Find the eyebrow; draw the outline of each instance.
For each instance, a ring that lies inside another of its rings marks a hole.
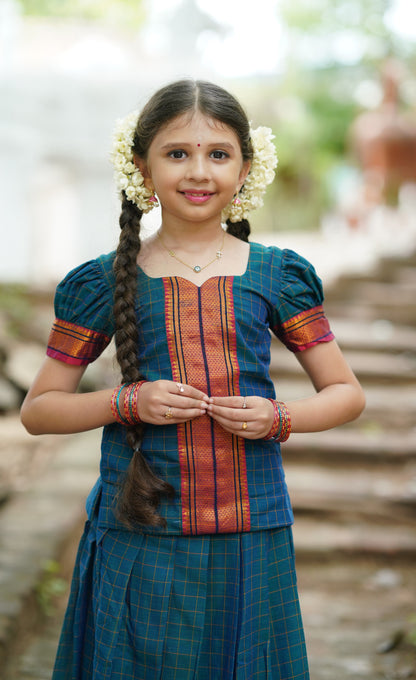
[[[193,146],[193,144],[181,142],[176,143],[168,143],[162,146],[161,149],[162,151],[171,149],[175,149],[189,147]],[[228,142],[216,142],[208,144],[208,147],[215,148],[219,147],[229,149],[231,150],[235,148],[235,146]]]

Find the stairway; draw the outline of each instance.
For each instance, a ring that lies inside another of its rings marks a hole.
[[[298,560],[318,555],[333,559],[337,554],[360,555],[366,554],[399,558],[416,557],[416,254],[406,258],[382,260],[375,271],[365,276],[341,277],[326,294],[325,310],[336,338],[345,356],[365,390],[367,402],[366,410],[357,421],[327,432],[293,435],[282,448],[287,480],[296,516],[295,531]],[[278,396],[283,400],[296,399],[311,393],[312,388],[295,358],[275,339],[272,352],[272,370]]]
[[[415,252],[407,257],[382,260],[374,271],[365,276],[342,276],[326,293],[325,309],[337,340],[366,393],[367,407],[357,421],[324,433],[294,434],[282,447],[286,476],[295,514],[294,536],[300,593],[312,680],[391,680],[416,677],[416,651],[411,639],[415,629],[416,597],[416,323],[416,256]],[[272,369],[278,397],[285,401],[309,395],[313,389],[297,361],[278,341],[273,340]]]

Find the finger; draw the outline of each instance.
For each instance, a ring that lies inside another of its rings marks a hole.
[[[248,408],[249,406],[248,398],[243,395],[237,396],[226,396],[220,397],[216,396],[210,398],[210,403],[215,405],[222,406],[230,408],[242,409],[243,408]]]
[[[208,403],[209,399],[207,394],[198,389],[184,383],[176,382],[170,382],[169,385],[169,393],[182,397],[186,397],[191,398],[198,401],[202,400]]]
[[[213,419],[226,431],[238,436],[249,439],[256,439],[261,436],[258,424],[256,421],[250,420],[231,421],[225,418],[213,416]]]
[[[240,409],[225,409],[225,413],[221,406],[221,412],[211,412],[208,409],[208,414],[217,422],[223,427],[229,431],[238,432],[242,427],[242,422],[251,423],[255,424],[255,420],[251,421],[248,417],[247,412],[244,412]]]
[[[246,421],[249,416],[249,411],[248,406],[245,410],[240,407],[224,406],[220,406],[216,404],[210,404],[208,407],[208,413],[212,416],[217,418],[222,418],[231,422],[241,422]],[[241,403],[241,396],[240,401]]]
[[[164,424],[177,424],[189,421],[202,416],[206,414],[206,410],[202,409],[179,409],[172,407],[164,407],[164,412],[160,416],[160,422]]]
[[[181,410],[198,409],[202,409],[206,411],[208,407],[208,402],[200,399],[198,399],[176,395],[170,393],[165,400],[166,405],[169,401],[170,406],[176,409]]]

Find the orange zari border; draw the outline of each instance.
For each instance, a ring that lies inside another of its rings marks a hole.
[[[321,342],[328,342],[334,339],[334,336],[330,329],[329,323],[324,313],[323,307],[319,305],[296,315],[282,324],[281,330],[278,334],[280,338],[289,349],[294,352],[298,352],[309,348]]]
[[[106,335],[66,321],[56,319],[51,330],[48,342],[47,355],[51,357],[72,365],[85,365],[95,360],[110,342],[110,338]]]
[[[173,376],[173,380],[192,385],[210,395],[228,395],[239,394],[239,370],[236,345],[235,323],[232,300],[232,278],[216,277],[207,281],[199,288],[184,279],[165,279],[166,325]],[[227,432],[206,414],[189,422],[178,425],[178,440],[181,475],[182,529],[185,534],[213,533],[246,531],[250,530],[250,514],[244,440]]]

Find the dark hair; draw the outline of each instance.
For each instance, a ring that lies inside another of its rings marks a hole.
[[[181,115],[198,111],[229,126],[236,134],[240,142],[243,160],[251,160],[253,155],[248,118],[239,102],[224,89],[210,82],[184,79],[170,84],[157,91],[144,107],[139,117],[134,135],[133,152],[141,158],[146,159],[151,144],[157,133],[172,120]],[[140,232],[142,213],[122,192],[122,208],[119,222],[121,231],[114,267],[116,282],[114,301],[114,310],[116,329],[115,337],[118,361],[121,369],[123,382],[135,382],[142,379],[137,353],[138,335],[135,307],[137,280],[136,259],[141,247]],[[127,440],[134,453],[121,485],[117,509],[119,518],[130,527],[136,523],[154,526],[165,526],[165,522],[156,510],[163,495],[173,497],[174,491],[171,485],[157,477],[140,452],[142,426],[128,427]],[[247,219],[234,223],[227,220],[227,232],[247,242],[251,227]]]

